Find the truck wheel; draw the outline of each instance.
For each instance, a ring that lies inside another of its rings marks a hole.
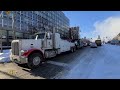
[[[43,58],[41,54],[37,53],[33,53],[33,54],[29,56],[28,61],[28,66],[31,70],[32,69],[39,67],[39,66],[43,60]]]
[[[74,48],[74,53],[76,50],[76,48]]]
[[[74,52],[74,48],[70,48],[72,49],[69,51]]]

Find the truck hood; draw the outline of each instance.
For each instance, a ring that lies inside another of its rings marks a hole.
[[[42,44],[42,40],[40,39],[37,40],[33,39],[23,39],[21,40],[15,40],[19,42],[19,46],[21,50],[28,50],[33,48],[40,49],[42,46],[41,42]]]

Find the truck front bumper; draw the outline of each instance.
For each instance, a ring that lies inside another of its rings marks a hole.
[[[23,64],[28,63],[28,58],[23,56],[10,55],[10,59],[11,61],[19,64]]]

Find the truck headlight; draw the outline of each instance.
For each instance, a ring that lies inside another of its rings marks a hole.
[[[22,56],[25,51],[23,50],[22,50],[20,51],[21,53]]]
[[[21,55],[22,55],[26,52],[28,51],[26,50],[21,50],[20,53],[21,51]]]

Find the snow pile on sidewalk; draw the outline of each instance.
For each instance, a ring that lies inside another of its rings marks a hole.
[[[6,50],[3,50],[3,53],[0,53],[0,63],[10,62],[10,58],[9,57],[10,53],[10,49]]]

